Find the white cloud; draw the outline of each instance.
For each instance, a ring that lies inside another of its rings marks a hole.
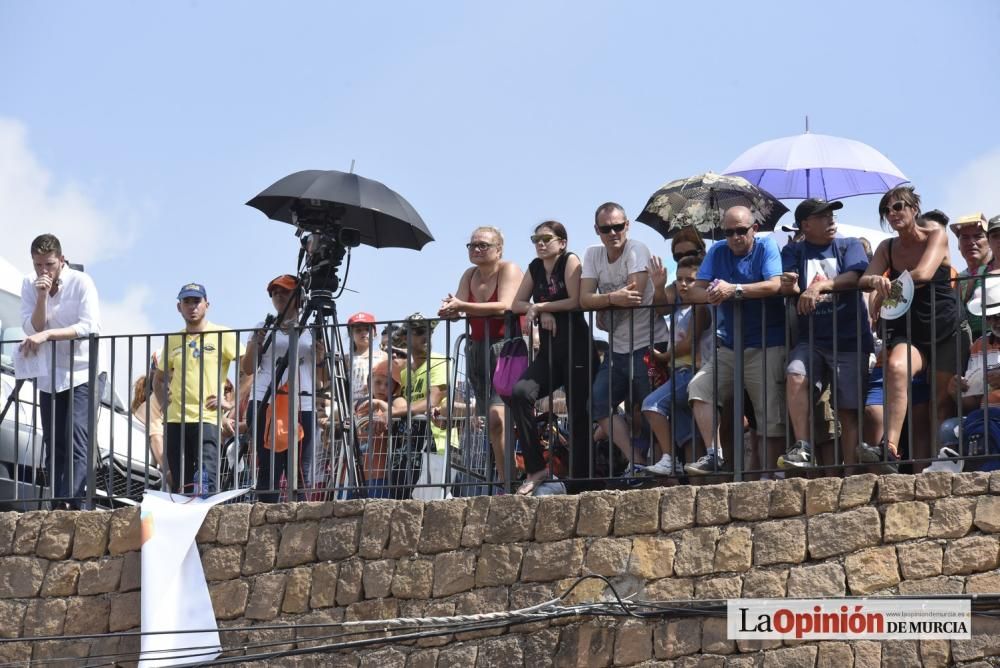
[[[0,117],[0,216],[4,229],[4,256],[25,274],[31,269],[29,250],[30,243],[39,233],[50,232],[59,237],[68,258],[74,262],[87,264],[115,257],[131,245],[134,235],[127,225],[116,224],[111,217],[97,207],[77,183],[71,181],[56,186],[51,174],[40,162],[27,143],[27,128],[17,120]]]
[[[946,188],[946,198],[947,206],[944,210],[954,219],[966,214],[980,211],[985,213],[988,218],[1000,214],[1000,148],[996,148],[973,160],[957,172]]]

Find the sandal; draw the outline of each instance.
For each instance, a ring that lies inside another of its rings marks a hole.
[[[541,479],[526,479],[521,485],[516,492],[516,495],[527,496],[533,496],[538,487],[542,484],[547,481],[546,477]]]

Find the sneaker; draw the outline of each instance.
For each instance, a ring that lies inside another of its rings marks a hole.
[[[958,459],[960,456],[958,452],[949,447],[941,447],[937,459],[925,468],[923,472],[942,472],[961,473],[964,467],[964,460]]]
[[[707,453],[695,462],[684,466],[684,470],[688,473],[694,475],[708,475],[724,473],[729,473],[724,461],[717,453],[716,449],[710,449]]]
[[[884,439],[878,446],[873,446],[863,442],[858,448],[857,455],[860,462],[868,464],[881,464],[880,469],[882,473],[898,473],[898,464],[899,458],[897,454],[886,446]]]
[[[634,486],[642,485],[642,484],[649,479],[647,477],[644,482],[646,466],[633,463],[629,463],[622,473],[618,477],[623,480],[625,485]]]
[[[649,466],[645,467],[645,471],[650,474],[661,476],[681,475],[684,471],[683,465],[680,460],[674,460],[670,454],[664,454],[659,461]]]
[[[789,468],[811,468],[815,466],[811,444],[807,441],[803,440],[798,440],[794,444],[786,453],[778,458],[777,462],[777,466],[782,469]]]

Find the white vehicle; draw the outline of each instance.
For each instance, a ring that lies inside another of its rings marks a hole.
[[[138,503],[145,487],[160,488],[161,474],[147,448],[145,430],[142,423],[130,416],[128,409],[106,381],[107,375],[102,371],[98,385],[104,388],[99,400],[96,434],[90,434],[95,444],[95,503],[104,506]],[[26,381],[21,386],[0,424],[0,506],[28,509],[40,507],[39,499],[52,498],[46,467],[47,458],[43,444],[40,412],[37,404],[39,395],[31,381]],[[16,386],[13,368],[13,354],[24,335],[20,320],[20,290],[23,277],[9,262],[0,257],[0,410],[7,406]]]

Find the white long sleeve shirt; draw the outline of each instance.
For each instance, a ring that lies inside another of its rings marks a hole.
[[[71,269],[67,264],[60,273],[59,288],[55,295],[49,295],[46,303],[45,330],[72,327],[80,338],[100,333],[98,293],[94,282],[87,274]],[[64,391],[88,381],[89,345],[86,340],[48,342],[37,354],[45,355],[46,374],[37,378],[38,390],[49,393]],[[27,336],[39,333],[32,325],[31,318],[37,302],[37,292],[34,284],[37,277],[28,275],[23,279],[21,295],[22,326]],[[52,356],[51,348],[56,345],[55,376],[52,377]],[[70,356],[71,344],[73,349],[72,360]]]

